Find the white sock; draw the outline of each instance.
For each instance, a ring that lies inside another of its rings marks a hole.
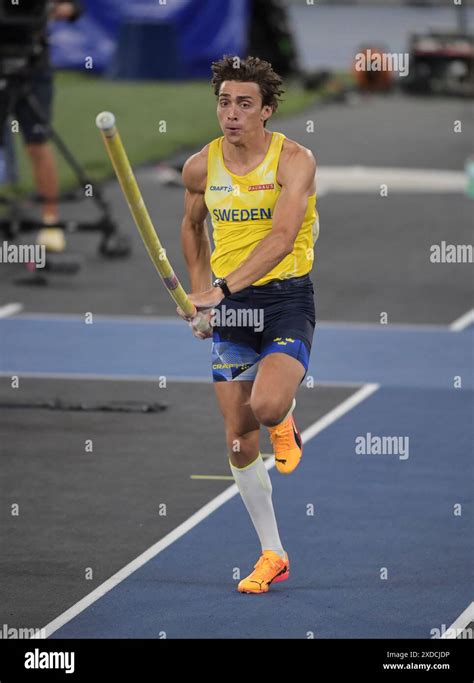
[[[279,535],[272,500],[272,487],[270,478],[260,453],[257,459],[244,468],[237,468],[229,462],[234,479],[257,532],[263,550],[271,550],[277,553],[284,559],[285,555]]]

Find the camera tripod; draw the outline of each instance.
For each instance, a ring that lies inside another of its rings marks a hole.
[[[37,99],[30,89],[29,78],[22,76],[2,78],[0,74],[0,80],[5,80],[8,100],[6,122],[12,117],[17,99],[22,98],[38,121],[48,129],[49,137],[74,173],[80,186],[78,190],[61,195],[57,200],[64,201],[79,201],[90,195],[83,193],[86,187],[93,188],[90,197],[99,210],[99,216],[95,221],[62,220],[55,223],[54,227],[62,228],[66,233],[85,232],[98,232],[102,236],[97,251],[106,258],[124,258],[130,254],[131,248],[128,236],[120,234],[111,216],[111,210],[99,186],[90,179],[58,133],[49,123]],[[7,213],[0,221],[0,229],[7,238],[14,239],[22,232],[35,232],[46,226],[41,221],[25,217],[23,209],[23,201],[15,190],[17,178],[13,141],[4,138],[13,135],[6,126],[2,126],[5,130],[0,130],[0,147],[3,133],[5,156],[5,176],[15,189],[11,196],[0,196],[0,203],[7,207]],[[27,198],[39,204],[45,199],[37,194]],[[56,271],[66,272],[67,268],[63,269],[59,266]]]

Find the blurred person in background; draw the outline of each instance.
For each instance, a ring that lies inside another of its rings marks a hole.
[[[58,208],[59,185],[57,164],[49,139],[50,135],[49,128],[52,117],[52,107],[54,94],[53,71],[50,60],[47,30],[47,20],[75,21],[82,13],[82,6],[79,0],[54,0],[47,4],[47,12],[44,23],[35,39],[42,48],[30,61],[27,75],[22,78],[22,88],[13,97],[8,86],[0,91],[0,131],[4,128],[5,120],[10,113],[18,122],[26,145],[27,151],[31,164],[35,187],[42,200],[42,219],[45,226],[38,232],[37,243],[45,245],[47,250],[58,252],[65,250],[64,231],[56,225],[59,219]],[[27,100],[28,96],[32,96],[36,101],[46,122],[32,110]],[[8,110],[13,101],[12,111]],[[28,5],[28,10],[34,9]]]

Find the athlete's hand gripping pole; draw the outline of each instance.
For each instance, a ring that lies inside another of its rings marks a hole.
[[[102,112],[96,118],[96,124],[100,131],[107,151],[135,222],[149,255],[164,284],[175,302],[181,309],[188,319],[198,316],[200,320],[194,320],[192,325],[202,332],[208,332],[210,328],[209,320],[203,314],[199,313],[184,291],[166,255],[166,251],[162,246],[149,215],[116,126],[115,116],[109,112]]]

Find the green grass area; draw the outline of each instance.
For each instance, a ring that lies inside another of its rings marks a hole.
[[[110,110],[116,115],[121,135],[132,165],[142,164],[165,158],[180,148],[198,146],[221,134],[215,114],[216,102],[208,81],[177,82],[137,82],[105,80],[94,76],[68,72],[61,72],[56,75],[56,94],[54,108],[54,125],[80,163],[93,180],[101,180],[111,176],[113,172],[95,123],[96,114],[104,110]],[[319,97],[318,93],[304,91],[300,86],[289,84],[276,116],[287,116],[304,109]],[[17,147],[22,190],[33,191],[32,178],[21,140],[17,139]],[[73,172],[58,154],[62,190],[77,185]],[[167,132],[160,132],[160,124],[164,120]]]

